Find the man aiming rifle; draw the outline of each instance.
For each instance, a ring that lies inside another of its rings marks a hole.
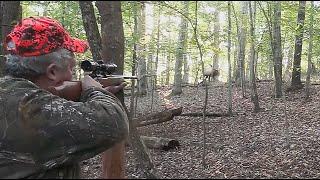
[[[0,178],[51,178],[55,179],[80,177],[80,162],[103,152],[126,139],[128,135],[128,119],[122,104],[111,92],[116,93],[124,88],[125,82],[121,83],[117,86],[105,86],[87,75],[80,81],[80,94],[79,101],[70,101],[51,92],[62,86],[65,82],[72,81],[72,72],[76,62],[74,53],[84,53],[88,48],[87,42],[71,37],[57,21],[48,17],[31,17],[24,19],[16,25],[6,38],[4,44],[9,52],[5,66],[6,76],[0,79],[0,120],[1,124],[0,132],[1,136],[0,147]]]

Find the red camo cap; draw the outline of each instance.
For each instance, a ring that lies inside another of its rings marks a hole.
[[[84,53],[89,47],[88,42],[75,38],[71,37],[65,29],[60,25],[58,21],[49,17],[30,17],[24,19],[14,27],[12,31],[7,36],[5,40],[5,44],[7,49],[10,53],[15,54],[22,56],[37,56],[50,53],[54,51],[59,48],[64,48],[69,50],[73,52]]]

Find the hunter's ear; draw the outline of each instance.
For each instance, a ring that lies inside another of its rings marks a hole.
[[[46,74],[47,78],[53,81],[56,81],[57,77],[57,69],[55,64],[51,64],[47,67],[46,72]]]

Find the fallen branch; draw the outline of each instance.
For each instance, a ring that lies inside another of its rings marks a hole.
[[[311,85],[320,85],[320,83],[311,83]]]
[[[196,113],[186,113],[178,115],[180,116],[185,116],[198,117],[202,117],[203,115],[203,113],[199,112],[194,112]],[[206,113],[205,115],[208,117],[226,117],[230,116],[228,114],[224,114],[210,113]]]
[[[150,148],[162,150],[167,151],[171,149],[178,149],[180,146],[180,144],[178,140],[167,138],[155,137],[141,136],[141,138],[147,147]]]
[[[275,80],[272,79],[263,79],[259,80],[256,80],[256,82],[271,82]]]
[[[173,119],[175,115],[176,116],[177,116],[181,115],[182,111],[182,107],[178,107],[180,108],[173,109],[163,110],[165,111],[155,113],[151,115],[147,116],[142,116],[135,118],[134,117],[134,121],[140,123],[137,123],[137,127],[145,126],[147,125],[160,123],[168,121]]]

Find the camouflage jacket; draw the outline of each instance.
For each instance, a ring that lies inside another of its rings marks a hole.
[[[107,91],[97,88],[92,88],[87,90],[81,94],[81,102],[68,101],[38,87],[28,80],[17,78],[4,77],[0,79],[0,177],[1,179],[8,178],[12,179],[21,178],[40,178],[47,179],[79,178],[80,167],[79,163],[84,160],[95,156],[109,148],[116,143],[125,139],[128,134],[128,120],[122,105],[118,99]]]

